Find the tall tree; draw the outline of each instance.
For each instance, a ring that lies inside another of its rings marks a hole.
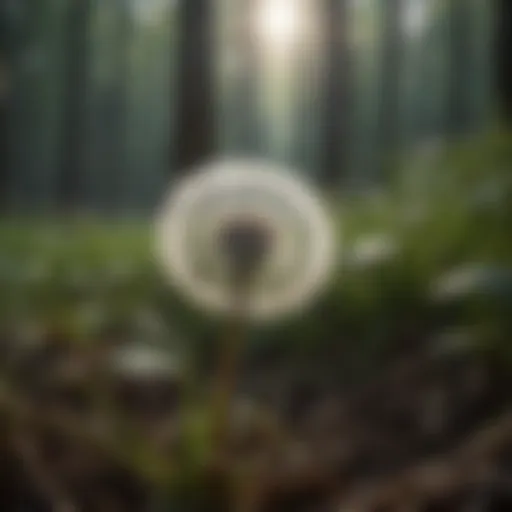
[[[257,0],[239,0],[241,8],[237,21],[236,42],[238,46],[239,56],[237,60],[238,70],[235,102],[237,106],[239,119],[237,148],[245,152],[257,152],[260,144],[260,128],[258,102],[258,79],[259,63],[257,43],[254,27],[254,14]]]
[[[319,114],[318,96],[323,84],[321,55],[322,49],[322,43],[316,35],[322,28],[319,17],[320,13],[317,0],[302,0],[301,4],[304,10],[303,15],[307,20],[293,50],[292,60],[293,86],[291,90],[293,110],[292,115],[292,142],[291,153],[292,161],[295,167],[317,177],[318,170],[318,154],[320,139],[319,129],[323,120]]]
[[[320,180],[328,187],[339,184],[348,158],[348,128],[351,116],[349,95],[350,91],[350,53],[348,31],[349,24],[348,19],[349,2],[345,0],[323,0],[322,6],[324,15],[323,24],[325,28],[325,89],[323,97],[323,126],[321,137],[324,145],[323,149]]]
[[[473,71],[472,62],[472,42],[471,3],[466,0],[449,0],[447,4],[448,8],[447,12],[449,32],[449,68],[447,102],[447,126],[449,134],[458,135],[469,129],[472,121],[471,108],[472,99],[471,94],[472,75]]]
[[[37,120],[33,115],[40,102],[35,85],[37,76],[34,72],[40,56],[38,34],[40,27],[40,12],[47,7],[44,2],[33,4],[24,0],[6,0],[1,6],[3,25],[0,29],[3,51],[2,85],[3,89],[2,112],[3,145],[1,171],[2,203],[14,205],[20,199],[24,199],[30,186],[30,177],[33,173],[36,151],[26,151],[27,145],[33,149]]]
[[[377,117],[378,159],[378,174],[377,179],[384,179],[388,168],[398,151],[400,135],[401,93],[400,87],[402,76],[403,64],[404,35],[402,19],[405,5],[404,0],[388,0],[382,2],[381,31],[380,82]]]
[[[126,161],[127,125],[127,90],[129,78],[130,56],[130,44],[132,32],[132,18],[128,0],[116,0],[114,7],[114,25],[111,43],[112,47],[111,74],[103,98],[103,112],[109,136],[105,150],[107,175],[103,177],[105,194],[104,200],[107,208],[115,210],[121,206],[123,174],[125,170]]]
[[[500,100],[500,108],[503,121],[510,127],[512,127],[512,68],[511,64],[512,46],[512,2],[509,0],[495,0],[496,35],[497,71],[497,78],[498,92]]]
[[[293,137],[292,158],[295,166],[313,173],[316,166],[314,160],[316,145],[318,138],[314,135],[318,135],[317,130],[318,125],[317,106],[314,101],[317,83],[316,68],[312,64],[316,57],[315,49],[311,41],[305,41],[297,53],[294,65],[295,86],[293,92],[294,109],[293,114]]]
[[[9,3],[5,2],[0,5],[0,211],[5,208],[8,196],[10,161],[9,154],[9,118],[10,96],[10,87],[12,68],[11,64],[12,46],[12,35],[10,19],[8,7]]]
[[[62,158],[59,180],[57,184],[58,194],[58,200],[61,206],[67,209],[76,207],[82,198],[82,180],[86,171],[87,163],[87,102],[89,58],[89,42],[91,6],[91,0],[73,0],[68,4],[67,23],[67,44],[65,58],[65,81],[63,102],[64,106]]]
[[[173,103],[177,110],[176,123],[176,159],[175,164],[180,171],[194,165],[210,155],[214,151],[215,145],[213,67],[213,50],[214,46],[213,27],[213,2],[209,0],[181,0],[181,13],[180,28],[181,34],[179,62],[179,82],[177,98]]]

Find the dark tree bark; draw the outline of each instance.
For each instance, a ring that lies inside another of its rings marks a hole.
[[[259,61],[256,37],[253,20],[254,9],[257,4],[256,0],[243,0],[237,28],[237,43],[239,47],[239,62],[236,93],[237,97],[235,101],[240,111],[240,128],[238,132],[237,148],[246,153],[256,153],[260,147],[260,125],[258,105],[257,101]]]
[[[128,0],[117,0],[116,7],[116,31],[112,43],[114,47],[112,80],[105,95],[105,105],[106,121],[110,128],[111,139],[106,147],[107,168],[108,172],[105,178],[105,206],[110,210],[120,209],[123,189],[123,178],[126,168],[127,120],[127,86],[129,82],[130,50],[130,40],[132,32],[132,20],[129,8]]]
[[[449,0],[448,5],[449,43],[449,74],[447,102],[447,126],[449,134],[456,136],[462,134],[471,128],[472,117],[471,98],[472,66],[471,43],[471,7],[467,0]]]
[[[314,159],[315,136],[314,138],[315,129],[318,125],[315,113],[317,107],[316,102],[313,106],[311,99],[314,93],[311,91],[312,84],[307,75],[312,73],[311,64],[311,57],[312,51],[305,44],[303,48],[299,48],[301,53],[297,58],[297,63],[294,71],[301,80],[301,83],[294,92],[293,132],[293,151],[292,156],[296,167],[313,172],[316,170],[316,163]]]
[[[87,131],[87,94],[89,47],[89,31],[91,4],[91,0],[75,0],[69,3],[67,22],[67,43],[64,74],[65,85],[63,102],[64,106],[62,158],[59,181],[57,185],[58,204],[66,209],[75,209],[82,198],[82,180],[86,171]]]
[[[6,11],[5,6],[0,6],[0,211],[4,210],[6,205],[8,184],[9,162],[9,113],[10,93],[9,89],[11,68],[10,63],[10,50],[8,13]]]
[[[504,122],[508,127],[512,127],[512,67],[511,63],[512,55],[512,2],[509,0],[495,0],[496,11],[495,9],[496,28],[497,82],[498,92],[500,100],[500,113]]]
[[[179,62],[179,86],[177,102],[173,100],[173,104],[177,110],[176,129],[176,161],[173,162],[180,172],[198,163],[212,154],[215,148],[213,66],[213,49],[214,45],[213,30],[213,8],[214,2],[210,0],[181,0],[181,21],[180,26],[181,34]]]
[[[19,26],[19,22],[14,15],[16,5],[14,0],[6,0],[0,4],[0,211],[5,211],[8,207],[13,172],[11,122],[12,117],[15,67],[15,61],[22,42],[21,40],[25,35]]]
[[[349,3],[345,0],[324,0],[322,5],[324,9],[325,45],[325,89],[323,103],[323,128],[321,136],[324,145],[322,157],[321,172],[320,178],[323,184],[328,187],[335,186],[340,183],[347,160],[349,142],[348,137],[348,128],[351,116],[349,95],[351,82],[350,63],[350,50],[348,40],[348,11]]]
[[[404,35],[402,24],[402,12],[405,5],[403,0],[387,0],[383,5],[381,41],[382,45],[380,78],[381,82],[377,117],[377,132],[378,142],[377,146],[379,162],[377,179],[381,180],[385,179],[388,169],[392,166],[399,149],[400,139],[400,100],[401,96],[400,85],[402,74]]]
[[[0,98],[0,211],[4,211],[6,208],[8,199],[9,177],[9,169],[10,165],[9,160],[9,143],[8,102],[7,98]],[[0,67],[5,64],[0,63]],[[0,71],[1,74],[5,71]]]

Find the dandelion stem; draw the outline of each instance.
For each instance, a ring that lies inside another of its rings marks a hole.
[[[232,402],[235,392],[241,356],[248,328],[247,315],[243,313],[245,311],[246,293],[239,292],[233,295],[238,297],[237,303],[238,313],[230,318],[223,337],[215,384],[213,410],[213,433],[214,453],[215,457],[222,457],[226,452],[229,435],[229,427]]]

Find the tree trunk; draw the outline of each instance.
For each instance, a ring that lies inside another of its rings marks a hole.
[[[4,211],[8,200],[9,176],[10,169],[9,117],[10,93],[11,69],[10,32],[8,13],[3,4],[0,8],[0,211]]]
[[[130,52],[130,40],[132,29],[132,21],[127,0],[118,0],[115,7],[116,23],[112,41],[114,48],[112,64],[113,68],[111,81],[105,95],[106,123],[111,126],[110,141],[106,148],[107,165],[108,175],[104,177],[105,181],[105,207],[110,211],[116,211],[122,207],[123,183],[126,166],[127,118],[127,85],[129,80]]]
[[[240,117],[238,134],[237,147],[245,153],[256,153],[260,146],[260,127],[258,103],[258,76],[259,66],[258,51],[253,26],[253,19],[254,7],[258,3],[254,0],[243,0],[243,5],[238,23],[237,39],[240,49],[238,73],[237,94],[236,102]]]
[[[400,137],[400,119],[401,109],[400,101],[401,95],[400,86],[402,74],[404,39],[402,23],[402,13],[405,6],[403,0],[388,0],[383,3],[381,42],[382,40],[382,51],[380,59],[380,95],[378,100],[377,127],[378,172],[377,179],[382,181],[386,178],[388,171],[393,165],[399,149]]]
[[[59,182],[57,183],[59,205],[68,210],[77,208],[82,197],[82,183],[87,163],[87,93],[89,45],[89,32],[91,0],[75,0],[69,3],[67,22],[67,44],[65,62],[65,75],[63,135],[62,157]]]
[[[179,87],[177,101],[173,101],[173,105],[177,108],[176,159],[174,163],[180,173],[213,154],[215,146],[214,107],[213,86],[213,7],[214,3],[209,0],[181,0],[181,43],[179,70]]]
[[[8,123],[9,101],[7,96],[2,94],[0,98],[0,211],[4,211],[6,209],[8,200],[9,178],[10,163],[9,152],[9,121]],[[6,64],[2,61],[0,56],[0,66],[5,68]],[[0,72],[2,74],[7,73],[3,68]],[[0,76],[0,80],[4,80],[4,78]]]
[[[24,21],[24,10],[27,6],[20,0],[4,0],[0,5],[0,211],[4,211],[9,208],[12,198],[14,175],[14,146],[13,129],[17,111],[15,106],[20,95],[17,86],[19,62],[25,42],[29,39],[29,28]]]
[[[472,117],[471,112],[472,57],[471,52],[471,7],[468,0],[449,0],[448,5],[449,49],[449,71],[447,104],[447,123],[448,133],[453,136],[462,134],[471,128]]]
[[[512,127],[512,67],[511,63],[512,47],[512,2],[509,0],[496,0],[495,5],[496,26],[497,82],[498,92],[500,100],[500,112],[502,119],[508,128]]]
[[[350,49],[348,43],[348,11],[349,3],[345,0],[324,0],[323,4],[325,17],[324,23],[325,31],[325,86],[323,112],[323,128],[321,138],[324,144],[321,169],[321,182],[327,187],[335,186],[340,183],[347,161],[348,149],[348,127],[350,122],[351,112],[349,106],[350,78]]]

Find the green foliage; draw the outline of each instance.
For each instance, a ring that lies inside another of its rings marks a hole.
[[[83,69],[85,97],[82,141],[85,157],[79,179],[83,203],[108,212],[147,211],[154,203],[164,182],[175,169],[176,112],[179,99],[179,51],[182,41],[179,2],[168,0],[140,0],[116,2],[92,2],[88,18],[83,20],[89,31]],[[323,91],[325,87],[321,37],[321,2],[312,2],[298,17],[312,28],[276,66],[276,51],[251,48],[250,31],[237,29],[250,0],[221,0],[215,3],[215,41],[212,58],[218,80],[215,90],[219,152],[253,152],[294,165],[310,175],[316,174],[322,160]],[[11,210],[54,212],[61,202],[57,194],[64,138],[69,129],[64,126],[67,66],[65,56],[76,33],[66,30],[71,7],[77,3],[70,0],[42,0],[35,2],[9,1],[3,12],[1,36],[8,50],[12,76],[12,116],[7,121],[11,142],[8,183],[3,183]],[[404,13],[407,28],[403,43],[400,76],[392,95],[400,94],[400,109],[389,118],[399,120],[395,135],[406,150],[423,137],[445,132],[447,119],[446,85],[449,79],[452,59],[472,75],[470,80],[460,80],[461,95],[467,96],[470,129],[486,126],[492,111],[491,48],[492,10],[489,2],[478,0],[462,2],[469,24],[468,59],[458,59],[450,45],[450,32],[447,28],[448,1],[410,2]],[[394,77],[382,76],[381,39],[382,16],[390,2],[368,0],[351,2],[347,23],[350,50],[347,83],[351,101],[340,109],[348,120],[346,142],[347,163],[339,172],[346,184],[377,179],[378,162],[395,158],[377,144],[389,126],[375,126],[384,82]]]
[[[512,190],[510,171],[512,160],[511,137],[506,134],[492,134],[485,137],[447,148],[440,147],[423,150],[400,170],[387,191],[347,201],[340,214],[343,235],[339,274],[328,296],[310,313],[280,329],[275,338],[293,339],[293,344],[305,347],[307,364],[311,361],[311,353],[326,343],[332,347],[330,358],[340,355],[340,365],[357,374],[373,364],[381,364],[383,355],[393,353],[398,344],[424,341],[455,329],[464,331],[504,353],[510,353],[508,337],[512,307],[512,243],[510,237]],[[450,293],[457,296],[457,300],[447,300]]]
[[[10,329],[28,321],[64,331],[71,340],[94,340],[116,330],[131,336],[152,336],[149,325],[142,334],[138,326],[140,317],[149,314],[164,326],[169,323],[175,327],[175,320],[194,334],[201,335],[191,318],[192,313],[168,289],[151,256],[151,242],[146,225],[127,223],[106,224],[85,219],[81,221],[55,222],[19,221],[4,222],[0,229],[2,248],[0,260],[1,300],[1,320],[4,328]]]
[[[512,198],[512,151],[511,136],[497,134],[462,145],[421,154],[399,171],[388,190],[351,198],[333,206],[334,215],[339,219],[339,269],[330,289],[309,311],[254,334],[254,351],[267,344],[282,347],[291,365],[298,364],[324,375],[330,366],[344,382],[365,379],[397,351],[426,343],[433,353],[442,357],[461,352],[490,355],[512,365],[512,346],[507,335],[512,329],[512,242],[509,235]],[[106,222],[87,217],[70,220],[15,219],[0,224],[0,334],[30,337],[33,331],[56,330],[71,343],[101,343],[113,335],[139,342],[172,344],[197,359],[209,360],[218,329],[215,322],[183,303],[153,262],[151,233],[146,222]],[[209,411],[197,402],[197,373],[188,373],[186,404],[181,421],[185,438],[177,458],[169,468],[146,445],[128,431],[118,451],[130,465],[141,469],[141,474],[156,484],[178,509],[202,507],[204,502],[223,502],[225,496],[208,494],[220,485],[204,480],[211,449]]]
[[[422,154],[399,173],[389,191],[346,200],[339,208],[341,243],[338,274],[329,291],[308,313],[263,331],[257,339],[286,346],[291,355],[305,355],[307,360],[327,347],[340,363],[358,372],[392,351],[407,338],[412,343],[424,338],[440,336],[445,329],[469,329],[508,351],[507,335],[512,301],[512,245],[509,234],[511,216],[512,182],[509,175],[512,156],[510,137],[500,134],[473,141],[462,147]],[[24,322],[56,326],[78,341],[99,339],[114,326],[129,335],[152,339],[156,331],[139,329],[136,319],[148,312],[170,332],[183,332],[192,350],[208,351],[202,341],[212,338],[214,323],[186,306],[168,285],[152,260],[150,237],[145,223],[104,223],[86,219],[80,221],[36,222],[32,220],[4,222],[0,229],[1,251],[0,264],[2,326],[7,329]]]

